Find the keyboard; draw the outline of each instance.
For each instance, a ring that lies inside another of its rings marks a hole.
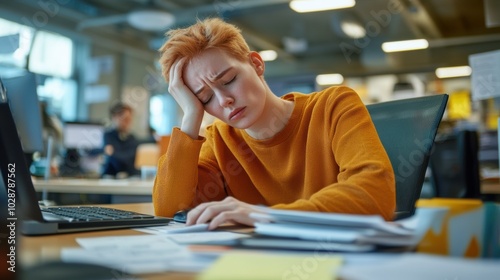
[[[93,206],[69,206],[65,207],[48,207],[40,208],[45,217],[47,213],[49,215],[52,217],[59,217],[66,221],[71,222],[96,221],[117,220],[144,219],[154,219],[155,217],[151,215],[144,214],[128,211],[122,210],[103,207]]]

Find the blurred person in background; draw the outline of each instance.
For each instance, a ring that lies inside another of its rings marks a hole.
[[[125,178],[131,176],[138,175],[139,172],[134,165],[137,147],[139,143],[135,136],[130,131],[133,118],[133,111],[132,107],[122,102],[116,102],[110,109],[110,115],[112,123],[112,128],[104,133],[104,148],[105,160],[102,173],[103,177]]]

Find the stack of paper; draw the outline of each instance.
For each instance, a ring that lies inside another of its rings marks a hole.
[[[243,245],[261,247],[269,247],[293,249],[327,250],[342,251],[370,251],[375,249],[379,246],[400,247],[415,247],[422,237],[423,232],[430,226],[433,216],[424,210],[408,220],[397,222],[387,222],[382,217],[375,215],[358,215],[285,210],[278,210],[267,208],[260,208],[261,213],[252,213],[251,216],[261,222],[255,223],[255,231],[260,237],[241,241]]]

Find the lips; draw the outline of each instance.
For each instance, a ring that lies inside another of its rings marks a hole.
[[[232,111],[229,115],[229,120],[232,120],[238,118],[246,107],[242,107],[238,108]]]

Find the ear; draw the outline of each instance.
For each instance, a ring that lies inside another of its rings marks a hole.
[[[249,60],[251,64],[255,70],[258,75],[261,76],[264,74],[265,68],[265,64],[259,53],[255,52],[256,51],[251,51],[249,55]]]

